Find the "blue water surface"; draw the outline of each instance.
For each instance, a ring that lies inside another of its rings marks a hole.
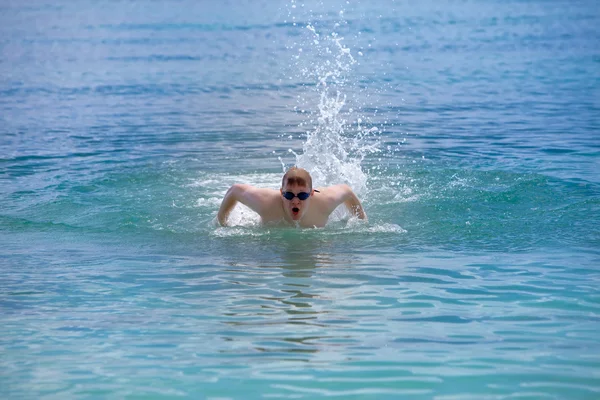
[[[53,1],[0,3],[0,394],[2,398],[177,398],[232,399],[284,398],[413,399],[600,399],[600,15],[597,2],[584,0],[338,1]],[[349,183],[359,195],[369,217],[368,223],[351,220],[340,209],[324,229],[263,228],[249,209],[234,209],[231,227],[218,227],[213,220],[228,186],[240,182],[278,189],[283,168],[297,163],[309,168],[319,184]]]

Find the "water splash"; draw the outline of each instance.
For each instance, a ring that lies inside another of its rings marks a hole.
[[[361,104],[349,104],[349,99],[357,101],[348,94],[356,91],[357,81],[351,79],[351,73],[356,61],[349,47],[344,44],[344,37],[338,32],[347,29],[347,22],[343,20],[344,10],[339,12],[340,20],[332,25],[319,28],[314,22],[304,25],[304,38],[293,43],[291,47],[295,52],[293,65],[302,81],[311,82],[310,90],[318,99],[317,109],[306,114],[308,119],[299,125],[303,128],[308,127],[301,154],[296,154],[296,165],[308,170],[313,178],[314,186],[324,186],[342,183],[350,185],[359,196],[366,194],[368,178],[361,165],[366,155],[380,151],[377,137],[380,131],[375,127],[371,127],[360,117],[356,117],[355,107],[360,110]],[[310,93],[299,96],[300,112],[305,114],[305,109],[310,109],[312,104],[307,104],[307,98],[312,99],[314,108],[314,98]]]

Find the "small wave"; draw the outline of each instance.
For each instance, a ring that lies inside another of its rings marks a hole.
[[[236,183],[244,183],[259,187],[279,188],[281,183],[282,173],[260,173],[242,174],[220,173],[206,173],[186,185],[188,187],[197,187],[220,190],[223,195],[230,186]]]
[[[408,232],[397,224],[385,223],[372,225],[356,218],[352,218],[347,220],[345,225],[341,225],[338,223],[328,225],[324,231],[327,234],[332,234],[334,235],[352,233],[385,233],[402,234]]]
[[[258,237],[263,236],[269,234],[268,230],[263,231],[254,229],[250,229],[246,227],[234,227],[220,227],[215,229],[210,235],[223,238],[228,237]]]
[[[385,223],[380,225],[370,226],[368,227],[367,231],[371,233],[395,233],[399,234],[406,233],[407,231],[398,225],[389,223]]]
[[[221,183],[219,182],[221,181],[214,179],[208,179],[204,180],[197,180],[185,186],[188,187],[204,187],[213,185]]]
[[[216,197],[212,197],[210,198],[201,198],[197,200],[196,205],[196,206],[201,207],[205,207],[212,208],[217,207],[219,206],[221,202],[221,198]]]
[[[420,195],[415,193],[415,191],[413,188],[406,186],[396,189],[396,193],[393,199],[395,203],[396,202],[405,203],[410,202],[414,202],[420,199]]]

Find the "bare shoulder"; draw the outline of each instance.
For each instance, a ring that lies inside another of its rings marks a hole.
[[[277,195],[278,191],[273,189],[267,188],[261,188],[248,184],[244,184],[236,183],[231,188],[236,190],[240,193],[263,197],[267,198],[268,197],[272,197]]]
[[[260,188],[246,184],[236,184],[231,187],[237,192],[237,200],[249,207],[259,214],[263,214],[267,210],[273,206],[279,198],[279,191],[267,188]]]
[[[325,213],[330,213],[338,206],[343,203],[347,200],[348,196],[352,191],[349,185],[343,184],[325,187],[321,187],[317,188],[318,192],[315,195],[315,203],[317,203],[320,210]]]
[[[357,216],[360,219],[366,220],[367,218],[366,214],[359,199],[348,184],[341,184],[319,189],[317,190],[322,190],[323,195],[322,200],[322,204],[328,212],[332,212],[335,208],[343,203],[353,215]]]
[[[346,184],[339,184],[337,185],[333,185],[331,186],[318,188],[320,194],[322,194],[325,198],[333,200],[344,201],[348,195],[353,193],[351,188]]]

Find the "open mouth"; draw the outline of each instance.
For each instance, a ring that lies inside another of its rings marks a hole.
[[[292,209],[292,213],[295,215],[297,215],[299,212],[300,211],[299,208],[295,207],[293,208]]]

